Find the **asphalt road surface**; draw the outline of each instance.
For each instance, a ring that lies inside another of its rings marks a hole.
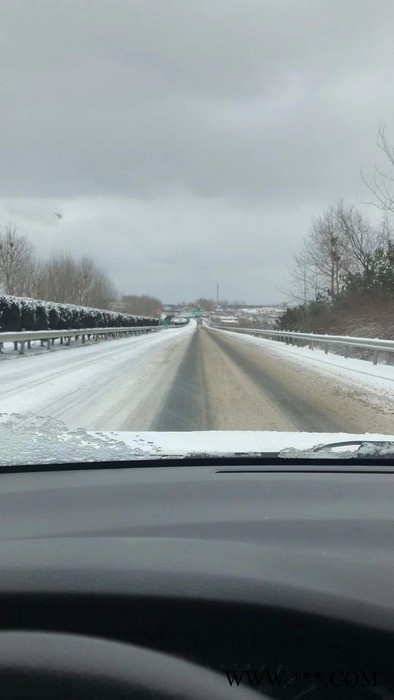
[[[363,394],[339,388],[328,379],[281,357],[276,358],[273,353],[244,343],[241,337],[232,336],[201,326],[194,334],[177,372],[173,383],[149,429],[159,431],[202,430],[262,430],[359,433],[370,432],[393,433],[394,425],[393,415],[381,412],[376,408],[367,405],[363,399]]]
[[[147,335],[58,350],[38,356],[0,360],[0,413],[29,413],[62,421],[69,429],[151,431],[250,430],[369,433],[393,434],[394,429],[393,412],[366,400],[365,387],[344,383],[280,353],[273,343],[253,345],[244,336],[220,332],[191,322],[189,326]]]

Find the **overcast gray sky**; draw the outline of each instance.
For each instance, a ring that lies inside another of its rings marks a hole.
[[[222,296],[252,303],[281,301],[287,264],[298,248],[313,216],[340,198],[353,203],[369,199],[360,178],[360,167],[371,171],[377,158],[376,130],[384,122],[394,138],[394,0],[0,0],[0,224],[12,222],[33,241],[40,255],[60,250],[91,254],[108,272],[122,292],[156,294],[165,302],[215,295],[218,281]],[[53,212],[61,211],[65,217],[59,221]]]

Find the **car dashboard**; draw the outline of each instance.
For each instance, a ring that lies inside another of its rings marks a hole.
[[[237,686],[246,686],[271,698],[394,698],[392,655],[394,634],[393,475],[390,468],[359,470],[336,467],[237,468],[214,465],[191,466],[178,464],[165,466],[105,465],[100,468],[2,474],[0,494],[0,629],[69,633],[125,642],[172,655],[217,672],[228,689],[229,696],[236,698]]]

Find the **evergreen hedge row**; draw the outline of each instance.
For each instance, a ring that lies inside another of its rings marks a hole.
[[[127,314],[68,304],[64,304],[8,295],[0,295],[0,332],[44,330],[62,330],[92,328],[150,326],[158,325],[158,319]]]

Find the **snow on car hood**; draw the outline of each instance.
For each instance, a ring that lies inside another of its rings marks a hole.
[[[394,437],[379,434],[317,433],[295,432],[233,431],[157,432],[104,432],[80,430],[72,431],[59,421],[30,414],[0,414],[0,466],[29,465],[106,461],[129,461],[194,456],[213,456],[275,453],[282,457],[326,457],[325,452],[311,455],[311,448],[329,443],[355,440],[365,442],[389,442],[393,450]],[[344,448],[340,454],[349,457],[353,450]],[[371,451],[363,454],[377,456],[376,449]],[[340,456],[336,453],[328,456]]]

